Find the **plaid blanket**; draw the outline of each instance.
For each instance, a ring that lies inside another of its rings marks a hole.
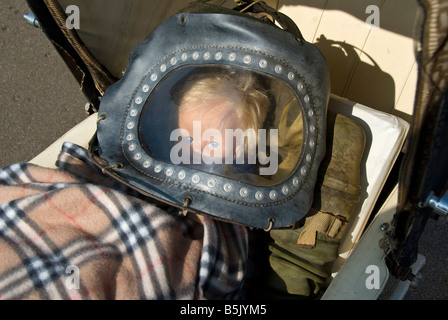
[[[102,174],[90,161],[86,150],[78,146],[65,143],[57,162],[58,169],[49,169],[26,163],[11,165],[0,170],[0,299],[210,299],[241,298],[247,258],[247,230],[242,227],[191,214],[185,217],[172,208],[162,206],[132,191]]]

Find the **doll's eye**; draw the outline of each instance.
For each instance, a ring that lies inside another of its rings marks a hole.
[[[209,142],[211,143],[209,144],[212,149],[215,149],[219,147],[219,144],[215,141],[211,141],[213,142]]]

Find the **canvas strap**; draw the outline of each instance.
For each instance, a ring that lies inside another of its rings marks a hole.
[[[319,211],[315,214],[306,218],[304,227],[297,240],[297,246],[305,248],[314,248],[316,244],[316,236],[318,232],[326,234],[329,238],[338,238],[338,236],[342,227],[347,221],[345,217],[339,215],[335,215],[331,213]]]

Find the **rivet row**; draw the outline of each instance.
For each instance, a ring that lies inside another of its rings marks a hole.
[[[143,102],[145,98],[144,94],[148,94],[152,86],[148,83],[142,85],[141,89],[142,95],[136,95],[134,102],[136,106],[130,110],[129,114],[130,118],[126,125],[127,130],[133,130],[125,136],[125,140],[129,143],[128,150],[133,153],[132,157],[135,161],[139,161],[144,169],[149,170],[152,166],[152,159],[146,159],[135,143],[136,135],[133,131],[137,130],[136,121],[131,119],[138,117]],[[168,65],[174,66],[178,64],[180,60],[184,62],[190,58],[197,61],[200,57],[207,61],[212,59],[219,61],[227,58],[230,61],[236,61],[238,57],[235,52],[231,52],[227,56],[222,52],[217,52],[213,54],[209,51],[200,52],[195,51],[189,54],[184,51],[179,58],[173,56],[167,59],[168,62],[160,65],[159,69],[162,74],[154,72],[149,75],[149,79],[153,82],[158,81],[162,75],[168,70]],[[313,161],[312,153],[307,153],[305,157],[306,165],[299,168],[299,176],[293,177],[291,186],[284,184],[277,190],[272,190],[265,194],[266,191],[255,191],[252,196],[257,200],[261,201],[267,197],[274,201],[278,199],[280,195],[287,196],[294,192],[291,190],[299,187],[301,179],[308,174],[308,167]],[[226,193],[235,193],[244,198],[250,197],[251,190],[245,187],[236,189],[232,183],[225,183],[221,189]],[[251,54],[246,54],[242,56],[242,62],[247,65],[255,63],[262,69],[266,69],[270,63],[264,58],[257,60]],[[297,81],[296,86],[298,92],[305,93],[306,86],[302,80],[293,72],[287,71],[286,76],[289,81]],[[168,177],[172,177],[175,173],[175,168],[171,167],[165,168],[162,164],[158,164],[153,167],[153,171],[158,174],[163,172]],[[285,68],[279,64],[272,65],[276,74],[284,74]],[[216,180],[212,178],[205,182],[210,189],[216,188],[218,184]],[[191,183],[198,184],[201,182],[201,176],[197,174],[193,174],[190,179]],[[185,180],[187,176],[186,170],[182,170],[177,173],[178,180]],[[303,102],[308,105],[311,101],[310,96],[306,93],[303,97]],[[316,146],[312,137],[308,140],[308,145],[312,150]],[[307,107],[307,114],[309,118],[314,118],[314,111]],[[311,124],[308,131],[313,134],[317,131],[315,125]]]

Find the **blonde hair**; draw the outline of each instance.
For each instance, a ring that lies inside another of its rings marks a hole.
[[[203,67],[189,75],[183,82],[182,88],[177,92],[179,112],[183,112],[194,108],[200,105],[205,101],[219,98],[222,101],[228,101],[236,113],[243,126],[242,130],[251,129],[258,130],[263,126],[270,104],[270,100],[265,89],[263,89],[259,80],[252,72],[240,70],[232,70],[216,67]],[[227,117],[223,115],[223,124]]]

